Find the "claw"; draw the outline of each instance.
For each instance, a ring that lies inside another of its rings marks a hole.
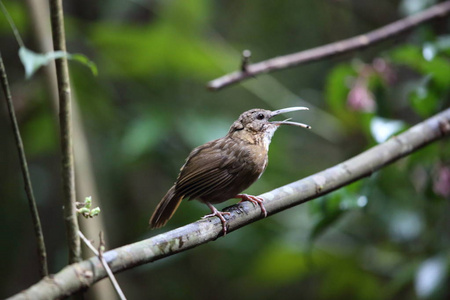
[[[223,215],[229,215],[232,213],[228,212],[222,212],[217,210],[213,205],[208,202],[205,202],[211,210],[212,213],[204,216],[201,218],[203,219],[216,216],[221,220],[223,229],[223,235],[225,236],[227,232],[227,226],[226,228],[227,221],[224,217]]]
[[[265,216],[263,217],[267,217],[267,211],[264,206],[263,203],[264,199],[260,197],[246,194],[239,194],[234,197],[237,198],[243,199],[238,203],[245,201],[249,201],[253,203],[253,204],[257,204],[260,206],[262,214]]]

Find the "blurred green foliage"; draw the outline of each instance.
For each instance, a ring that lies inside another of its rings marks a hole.
[[[95,200],[107,225],[108,249],[133,242],[199,219],[209,209],[197,202],[184,202],[166,228],[149,232],[147,223],[153,209],[173,182],[191,149],[207,141],[223,136],[241,112],[256,107],[271,109],[306,104],[311,110],[291,117],[313,126],[311,132],[286,127],[277,132],[271,145],[269,166],[262,178],[249,189],[248,193],[259,194],[330,167],[449,107],[450,103],[450,26],[448,17],[428,24],[405,35],[359,52],[259,77],[215,93],[205,90],[206,81],[238,69],[242,50],[251,49],[253,62],[327,43],[375,29],[412,12],[417,12],[436,2],[423,0],[381,1],[205,1],[72,1],[65,0],[68,49],[69,53],[83,53],[98,65],[99,75],[94,77],[82,64],[70,63],[73,89],[86,133],[99,195]],[[178,255],[122,273],[117,278],[129,299],[191,299],[448,299],[450,295],[450,149],[448,139],[429,146],[359,181],[325,196],[243,228],[214,242]],[[5,60],[26,149],[47,243],[51,272],[57,272],[67,263],[60,188],[58,126],[42,71],[27,81],[18,56],[19,47],[5,19],[0,16],[0,49]],[[38,280],[33,233],[5,106],[1,105],[0,132],[3,142],[0,148],[0,208],[5,212],[0,223],[2,262],[0,296],[4,298],[25,288]],[[35,51],[35,38],[25,2],[4,1],[18,27],[26,46]],[[80,200],[90,195],[78,194]]]

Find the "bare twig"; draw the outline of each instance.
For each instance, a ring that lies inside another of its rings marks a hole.
[[[207,87],[212,90],[218,90],[222,88],[255,76],[259,74],[271,72],[319,60],[324,58],[331,57],[344,53],[364,48],[389,38],[400,34],[430,20],[446,16],[450,13],[450,1],[445,1],[430,8],[418,14],[400,20],[365,34],[308,50],[274,58],[247,66],[245,72],[241,71],[237,71],[223,76],[208,83]]]
[[[326,170],[261,195],[265,200],[264,204],[267,211],[270,215],[319,197],[357,180],[370,175],[381,168],[417,150],[426,145],[450,135],[450,108],[411,128],[403,133],[352,158],[340,164]],[[113,272],[119,272],[136,266],[155,261],[215,240],[222,233],[222,223],[217,217],[201,220],[148,239],[105,252],[103,256]],[[52,277],[47,277],[24,291],[9,299],[38,299],[59,298],[87,287],[107,276],[98,258],[94,257],[88,260],[68,266]],[[259,207],[247,202],[243,202],[227,209],[231,214],[228,220],[228,233],[262,218]]]
[[[114,288],[119,296],[121,300],[126,300],[126,298],[121,289],[114,275],[103,256],[103,252],[102,248],[104,247],[104,241],[102,232],[100,232],[100,241],[99,250],[97,251],[90,241],[85,237],[81,231],[78,231],[78,234],[87,246],[100,260]]]
[[[64,201],[64,213],[69,250],[69,263],[78,262],[81,258],[81,253],[80,240],[77,233],[79,229],[75,204],[76,200],[74,163],[72,137],[72,128],[71,95],[67,60],[65,57],[55,60],[59,94],[59,108],[62,161],[62,174]],[[51,22],[53,37],[54,51],[66,51],[62,0],[50,0]]]
[[[247,69],[251,55],[251,51],[249,50],[244,50],[242,53],[241,69],[241,72],[247,72]]]
[[[0,70],[1,84],[5,95],[8,111],[12,124],[14,136],[19,154],[20,162],[25,185],[25,189],[27,196],[35,232],[40,268],[40,275],[43,277],[48,275],[47,257],[45,243],[38,210],[35,200],[27,163],[25,152],[17,120],[15,114],[7,77],[1,54],[0,52]]]

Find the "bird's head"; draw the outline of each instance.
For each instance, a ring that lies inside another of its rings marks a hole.
[[[256,140],[261,140],[265,144],[267,148],[275,131],[281,125],[288,125],[297,126],[310,129],[311,127],[305,124],[289,121],[289,119],[282,121],[270,121],[270,119],[278,115],[293,111],[304,110],[309,110],[305,107],[291,107],[273,111],[261,109],[252,109],[241,114],[239,118],[231,126],[228,134],[240,136],[247,139],[252,136],[261,137]]]

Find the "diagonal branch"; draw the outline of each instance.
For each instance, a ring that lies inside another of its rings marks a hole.
[[[20,163],[25,185],[25,189],[27,196],[34,226],[35,234],[37,242],[40,270],[40,275],[43,277],[48,275],[48,271],[47,256],[43,233],[40,220],[39,214],[34,196],[33,190],[28,168],[25,152],[17,120],[15,114],[7,77],[1,54],[0,52],[0,78],[2,87],[4,92],[9,114],[12,124],[17,147],[19,153]]]
[[[411,128],[405,132],[342,163],[326,170],[261,195],[265,200],[265,207],[270,215],[319,197],[357,180],[370,175],[382,167],[399,159],[417,150],[426,145],[450,135],[450,108]],[[198,221],[148,239],[108,251],[103,255],[113,272],[118,272],[173,255],[217,239],[222,232],[222,225],[219,219],[215,217]],[[97,256],[86,260],[66,267],[54,276],[45,278],[31,287],[9,299],[54,299],[69,295],[89,286],[107,276]],[[260,208],[244,202],[226,209],[231,213],[228,223],[230,232],[261,219]]]
[[[241,71],[236,71],[211,81],[207,85],[208,89],[213,90],[217,90],[263,73],[267,73],[319,60],[324,58],[336,56],[340,54],[364,48],[405,32],[421,24],[437,18],[441,18],[450,14],[450,1],[445,1],[430,8],[420,13],[397,21],[375,30],[368,33],[315,48],[283,56],[281,56],[246,66],[245,72]]]
[[[115,277],[108,265],[108,264],[103,256],[103,251],[100,251],[102,247],[104,247],[103,235],[101,231],[100,234],[100,243],[99,250],[95,249],[92,244],[84,235],[80,230],[78,233],[80,237],[85,243],[90,250],[98,257],[102,264],[116,292],[121,300],[126,300],[126,298]]]
[[[79,228],[75,204],[76,200],[74,162],[73,154],[72,131],[72,125],[71,96],[68,67],[67,58],[60,58],[55,61],[59,94],[59,109],[62,163],[62,175],[64,202],[64,216],[66,227],[66,231],[69,249],[69,262],[73,263],[81,260],[81,250],[80,239],[78,235]],[[53,37],[54,51],[66,51],[66,47],[63,15],[62,0],[50,0],[51,20],[51,24]]]

